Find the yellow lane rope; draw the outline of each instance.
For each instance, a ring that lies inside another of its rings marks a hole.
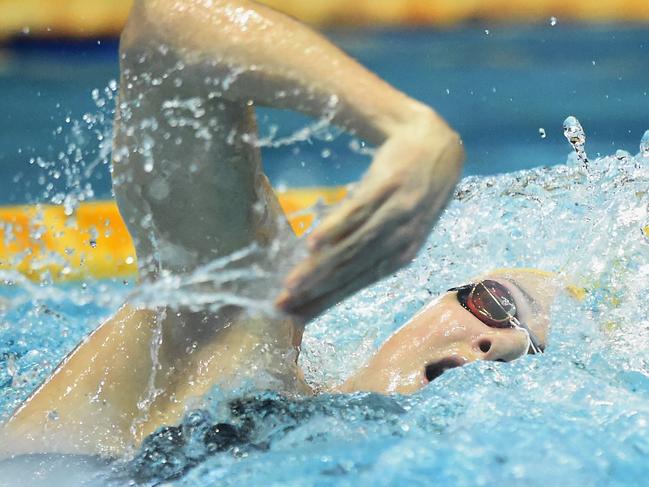
[[[0,207],[0,270],[16,270],[34,280],[49,278],[55,281],[63,281],[87,278],[104,278],[133,276],[136,271],[135,253],[131,239],[114,201],[83,203],[72,217],[66,216],[63,207],[46,205],[7,207]],[[341,200],[346,194],[345,188],[310,188],[306,189],[292,189],[279,194],[280,203],[287,214],[296,233],[301,236],[310,226],[314,217],[302,211],[311,207],[321,200],[326,204],[333,204]]]

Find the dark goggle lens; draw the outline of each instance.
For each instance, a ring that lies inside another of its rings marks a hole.
[[[502,285],[495,281],[489,280],[485,280],[475,285],[465,297],[465,306],[477,317],[487,325],[497,327],[504,327],[509,326],[510,321],[516,316],[517,312],[513,297],[509,291]]]
[[[457,298],[460,304],[486,325],[497,328],[515,327],[525,330],[528,334],[530,345],[530,353],[542,353],[544,349],[539,340],[527,326],[516,319],[517,311],[513,297],[507,288],[495,281],[486,280],[476,284],[472,284],[448,290],[457,292]]]

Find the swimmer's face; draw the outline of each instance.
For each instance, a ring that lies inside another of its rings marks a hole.
[[[513,328],[496,328],[488,326],[461,305],[455,293],[449,292],[432,302],[387,341],[365,367],[340,387],[343,392],[359,390],[387,393],[411,393],[423,387],[449,369],[477,360],[512,361],[528,353],[529,341],[525,331]],[[476,281],[491,279],[506,287],[515,301],[518,319],[527,325],[540,342],[541,347],[545,349],[549,325],[549,309],[558,288],[553,277],[521,270],[502,272],[485,276]]]

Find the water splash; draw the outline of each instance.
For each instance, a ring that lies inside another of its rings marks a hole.
[[[280,278],[272,271],[272,261],[279,257],[279,247],[273,247],[268,251],[254,244],[248,247],[199,267],[187,275],[165,273],[157,280],[139,288],[129,296],[128,300],[135,305],[150,308],[165,306],[172,309],[209,310],[215,313],[227,306],[238,306],[253,312],[273,316],[276,312],[272,304],[272,298],[264,289],[274,289],[267,282]],[[255,264],[251,266],[245,263],[254,259]]]
[[[282,136],[278,136],[278,126],[272,125],[269,129],[268,134],[260,136],[258,133],[246,133],[238,134],[234,131],[230,135],[231,144],[238,136],[243,142],[258,148],[279,148],[293,145],[303,142],[308,142],[314,139],[322,140],[330,142],[342,133],[341,129],[332,128],[332,122],[338,114],[340,101],[336,95],[332,95],[328,100],[321,117],[305,126],[298,129],[288,135]]]
[[[627,151],[623,150],[617,150],[615,154],[615,157],[620,161],[626,162],[632,159],[633,158],[631,154]]]
[[[295,401],[282,397],[261,395],[255,402],[258,407],[233,416],[227,397],[214,393],[214,403],[204,404],[204,413],[189,412],[181,425],[162,432],[147,442],[136,457],[141,473],[153,479],[175,478],[174,485],[234,485],[262,480],[282,483],[286,471],[296,483],[313,484],[342,476],[355,483],[399,483],[414,470],[462,486],[475,485],[478,474],[482,484],[533,482],[542,467],[556,484],[603,479],[616,483],[649,475],[644,456],[649,442],[645,429],[649,421],[649,338],[645,299],[649,286],[649,247],[637,230],[647,221],[646,192],[649,174],[629,163],[636,159],[620,154],[590,162],[596,185],[584,181],[582,168],[568,165],[483,178],[465,178],[418,259],[409,268],[366,290],[308,326],[301,361],[310,382],[325,386],[339,383],[369,358],[378,345],[432,296],[496,267],[535,267],[547,270],[563,269],[572,282],[584,288],[583,302],[563,296],[552,311],[553,328],[550,347],[543,357],[529,357],[506,364],[481,362],[450,371],[417,395],[387,399],[391,404],[378,404],[369,396],[325,396],[309,401]],[[0,341],[14,340],[10,359],[0,358],[0,383],[15,381],[20,388],[0,387],[0,402],[4,411],[27,393],[100,317],[112,313],[110,306],[96,308],[93,320],[76,307],[51,306],[62,318],[43,311],[24,313],[35,305],[22,298],[23,307],[10,312],[6,330],[0,322]],[[180,288],[182,305],[193,298],[204,304],[201,288],[208,277],[222,276],[222,281],[246,276],[228,266],[227,258],[178,281],[170,279],[135,292],[142,300],[173,299],[173,290]],[[124,299],[126,291],[116,286],[89,290],[89,298],[106,294]],[[45,298],[39,285],[17,293]],[[237,264],[258,250],[249,248],[231,259]],[[66,329],[65,346],[57,341],[65,334],[51,334],[52,329]],[[234,441],[211,433],[214,427]],[[244,424],[255,425],[240,436]],[[271,467],[281,460],[282,472]],[[256,269],[263,280],[265,269]]]
[[[647,130],[644,134],[641,141],[640,146],[640,151],[639,155],[644,158],[649,158],[649,130]]]
[[[156,380],[158,377],[158,372],[161,368],[160,361],[160,352],[163,342],[163,323],[166,317],[167,311],[163,307],[157,314],[155,322],[152,331],[152,338],[149,347],[149,352],[151,360],[151,368],[146,388],[143,392],[137,404],[138,410],[143,414],[138,418],[133,421],[130,427],[131,435],[136,438],[139,428],[149,420],[151,411],[151,406],[155,401],[165,390],[156,387]]]
[[[641,140],[640,146],[640,150],[636,164],[636,169],[641,169],[643,163],[646,165],[649,160],[649,129],[644,134]],[[649,218],[644,225],[641,230],[643,238],[649,243]],[[649,202],[647,210],[649,214]]]
[[[185,433],[146,443],[140,453],[160,462],[147,464],[152,478],[179,477],[175,485],[220,485],[285,481],[284,473],[289,471],[292,481],[305,484],[324,483],[343,475],[353,483],[401,483],[412,471],[456,485],[534,483],[539,467],[549,472],[545,480],[561,483],[631,482],[649,475],[647,465],[649,410],[649,331],[645,297],[649,291],[647,190],[649,179],[644,162],[648,135],[644,136],[639,157],[620,151],[611,157],[587,161],[583,130],[576,120],[565,129],[577,155],[583,153],[583,163],[482,178],[465,178],[418,258],[409,268],[365,291],[310,324],[306,332],[301,362],[309,381],[319,386],[337,385],[370,357],[378,345],[433,296],[496,267],[531,267],[562,271],[584,293],[582,302],[563,295],[552,311],[554,327],[548,352],[542,357],[527,357],[509,364],[477,363],[447,373],[418,395],[388,399],[394,405],[378,408],[368,396],[326,396],[303,402],[261,395],[257,403],[266,407],[245,413],[255,422],[254,437],[242,447],[226,448],[207,432],[224,421],[238,431],[244,421],[223,410],[228,398],[213,394],[219,401],[205,405],[205,414],[188,413],[178,430]],[[240,305],[266,314],[270,303],[259,298],[254,283],[265,287],[273,277],[269,267],[241,265],[261,251],[253,247],[209,264],[186,276],[168,276],[134,290],[131,283],[91,283],[63,286],[37,284],[16,273],[3,272],[0,343],[7,344],[0,356],[0,415],[7,415],[93,327],[127,299],[147,305],[204,306]],[[152,381],[142,397],[144,410],[156,394]],[[231,294],[218,295],[213,289],[233,284]],[[588,168],[592,181],[583,180],[584,167]],[[158,354],[155,340],[151,359]],[[274,468],[281,460],[282,472]]]
[[[578,161],[584,170],[584,171],[588,172],[588,165],[589,161],[585,149],[586,135],[579,121],[574,116],[570,116],[563,122],[564,130],[564,134],[573,148],[577,157]]]

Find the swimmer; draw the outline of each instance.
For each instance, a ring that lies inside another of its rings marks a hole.
[[[310,253],[288,276],[279,295],[269,297],[280,311],[274,318],[256,316],[234,302],[222,307],[169,306],[149,307],[128,303],[80,344],[14,414],[0,432],[0,456],[46,453],[119,456],[133,451],[160,426],[177,424],[192,403],[217,387],[232,391],[246,381],[289,394],[311,393],[296,362],[305,323],[341,300],[409,262],[416,254],[445,205],[462,169],[463,151],[459,136],[430,108],[404,95],[373,75],[314,32],[276,11],[247,0],[136,0],[121,39],[121,77],[114,138],[113,186],[119,209],[136,246],[140,281],[146,285],[171,276],[183,276],[254,244],[269,249],[277,242],[290,249],[296,243],[261,166],[254,113],[256,105],[295,110],[314,117],[322,117],[379,147],[369,170],[352,196],[332,212],[308,238]],[[480,359],[508,361],[545,347],[548,307],[555,289],[551,277],[510,270],[486,276],[446,294],[423,310],[385,343],[367,365],[335,390],[340,392],[367,391],[406,393],[416,391],[449,367]],[[204,293],[219,294],[238,290],[232,282],[215,289],[204,282]],[[245,257],[227,269],[247,269],[256,264],[254,255]],[[262,280],[257,286],[270,290],[273,284]]]

